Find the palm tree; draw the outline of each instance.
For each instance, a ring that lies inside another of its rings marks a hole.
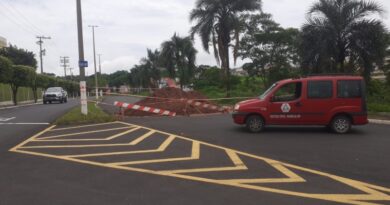
[[[374,67],[383,64],[385,49],[383,43],[386,34],[386,30],[381,21],[374,18],[368,18],[375,14],[382,15],[384,11],[381,6],[371,1],[359,0],[320,0],[309,9],[307,22],[302,29],[302,43],[303,65],[313,72],[353,72],[360,71],[368,80],[371,72]]]
[[[229,47],[233,37],[236,42],[235,48],[238,48],[239,40],[239,35],[241,31],[239,16],[244,13],[259,10],[261,9],[261,0],[197,0],[196,4],[196,8],[191,11],[190,18],[190,22],[196,21],[196,23],[191,30],[192,37],[197,33],[200,37],[204,48],[208,53],[210,43],[213,45],[214,55],[217,61],[221,66],[225,76],[227,96],[230,96],[230,78]]]
[[[158,80],[160,80],[161,74],[159,69],[160,67],[160,61],[159,57],[160,55],[160,51],[156,49],[156,50],[147,49],[147,57],[141,59],[141,66],[143,70],[144,78],[148,78],[149,80],[149,82],[148,82],[151,87],[157,87],[158,85]]]
[[[168,71],[170,77],[174,78],[178,77],[180,81],[180,85],[183,90],[184,85],[188,85],[193,77],[195,72],[196,67],[195,62],[196,64],[196,57],[197,51],[194,47],[194,43],[190,37],[181,37],[176,34],[174,34],[172,38],[168,41],[162,43],[161,54],[160,56],[162,64],[165,66]]]

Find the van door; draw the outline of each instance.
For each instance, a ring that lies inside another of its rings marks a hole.
[[[309,125],[321,125],[326,123],[326,117],[328,113],[332,110],[335,105],[334,94],[335,93],[334,88],[334,84],[333,80],[308,80],[305,86],[306,93],[304,97],[304,101],[302,104],[302,124]]]
[[[302,88],[302,84],[301,80],[296,82],[293,82],[285,84],[279,87],[273,94],[270,100],[268,108],[268,124],[279,125],[293,125],[300,124],[301,116],[301,108]]]

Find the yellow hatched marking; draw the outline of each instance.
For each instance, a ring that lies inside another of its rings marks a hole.
[[[114,139],[125,135],[135,131],[141,129],[140,127],[136,127],[134,128],[133,128],[124,132],[122,132],[118,134],[111,136],[107,138],[99,138],[79,139],[57,139],[51,140],[53,139],[47,140],[42,140],[38,139],[34,141],[43,142],[71,142],[88,141],[109,141]]]
[[[365,192],[365,194],[314,194],[266,187],[250,183],[256,183],[256,180],[262,180],[260,179],[254,179],[254,181],[236,181],[218,180],[193,176],[167,172],[144,169],[120,165],[116,165],[115,163],[102,163],[65,156],[61,156],[34,152],[20,149],[25,149],[24,145],[34,140],[45,132],[49,131],[54,127],[50,127],[44,131],[23,142],[10,150],[10,151],[15,152],[39,156],[54,158],[81,163],[98,166],[116,169],[152,174],[202,182],[236,187],[285,195],[299,197],[322,200],[357,205],[376,205],[383,201],[390,201],[390,196],[383,192],[390,192],[389,188],[379,186],[357,181],[310,169],[290,164],[277,161],[267,158],[243,152],[233,150],[204,142],[196,141],[185,137],[175,136],[177,138],[193,142],[193,146],[192,155],[194,152],[194,148],[195,144],[212,147],[217,149],[221,149],[236,153],[229,156],[238,164],[240,163],[235,156],[244,156],[263,161],[269,164],[290,178],[280,179],[282,183],[291,182],[297,182],[300,177],[290,170],[288,168],[299,170],[305,172],[323,176],[342,183],[348,186]],[[173,134],[171,134],[143,127],[142,128],[162,134],[170,136]],[[126,125],[135,126],[128,123],[120,122],[119,123]],[[153,163],[165,162],[160,160],[155,162],[148,162]],[[198,149],[197,153],[198,159],[200,154]],[[269,183],[277,183],[272,181]],[[175,161],[175,158],[170,159]],[[61,148],[64,146],[58,146]]]
[[[74,133],[58,135],[54,136],[44,137],[38,139],[35,141],[44,141],[50,139],[54,139],[63,137],[74,136],[78,135],[89,134],[103,132],[107,132],[111,131],[122,130],[132,128],[130,127],[122,127],[120,128],[116,128],[100,130],[89,131]]]
[[[10,150],[12,152],[17,152],[20,147],[22,147],[31,141],[32,141],[38,137],[49,131],[55,127],[56,127],[55,125],[53,126],[51,126],[40,132],[28,139],[24,141]]]
[[[63,157],[82,158],[90,157],[107,156],[119,155],[136,154],[147,153],[162,152],[166,150],[167,148],[172,142],[176,137],[173,135],[171,135],[161,144],[159,148],[151,150],[144,150],[130,151],[120,152],[102,153],[87,154],[79,155],[69,155]]]
[[[143,135],[130,143],[130,145],[136,145],[143,141],[155,133],[157,132],[153,131],[149,131],[149,132]]]
[[[105,123],[101,123],[89,125],[75,126],[63,128],[53,129],[49,130],[49,132],[55,131],[59,131],[68,130],[81,128],[94,127],[105,125],[116,124],[121,124],[123,123],[115,122],[109,122]]]
[[[222,180],[229,183],[277,183],[288,183],[307,182],[303,178],[294,173],[290,170],[285,167],[280,163],[275,161],[269,161],[267,163],[283,174],[289,178],[263,178],[243,179],[238,179]]]
[[[109,163],[110,165],[117,166],[122,166],[131,165],[142,164],[159,163],[168,162],[179,161],[194,160],[199,159],[200,155],[200,143],[196,141],[194,141],[192,147],[192,152],[190,157],[171,158],[161,159],[149,160],[145,160],[135,161],[125,162]]]
[[[110,144],[101,144],[83,145],[56,145],[38,146],[24,146],[23,149],[47,149],[66,148],[84,148],[103,147],[108,147],[127,146],[133,146],[138,144],[147,138],[147,137],[144,136],[146,135],[150,136],[155,133],[155,131],[151,131],[146,134],[140,137],[129,143]],[[38,141],[36,140],[30,140],[33,141]]]
[[[233,150],[227,149],[225,151],[235,166],[225,167],[217,167],[199,168],[191,169],[173,170],[169,170],[159,171],[159,173],[172,174],[176,174],[193,173],[210,172],[227,171],[246,170],[248,169],[239,157]]]

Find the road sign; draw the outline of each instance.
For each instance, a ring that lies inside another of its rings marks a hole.
[[[79,67],[84,67],[82,68],[88,67],[88,61],[79,61]]]

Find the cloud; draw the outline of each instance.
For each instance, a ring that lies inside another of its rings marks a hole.
[[[121,56],[111,60],[107,60],[102,62],[102,72],[105,73],[112,73],[118,70],[126,70],[128,71],[133,67],[131,66],[137,63],[138,63],[139,59],[135,57],[131,56]]]
[[[122,69],[129,69],[146,55],[146,48],[159,49],[162,42],[169,39],[176,32],[183,36],[188,35],[191,25],[189,21],[189,13],[195,4],[195,0],[116,0],[108,1],[82,0],[83,12],[83,24],[85,59],[89,61],[89,66],[93,68],[92,34],[88,25],[94,24],[99,26],[96,30],[96,52],[102,54],[103,72],[111,72]],[[71,67],[76,68],[73,73],[78,74],[78,50],[75,1],[53,0],[0,0],[0,35],[19,47],[25,48],[38,54],[39,50],[35,36],[40,35],[52,36],[52,40],[45,41],[44,46],[47,51],[44,61],[45,72],[51,72],[63,76],[63,70],[60,66],[60,56],[70,56]],[[316,0],[263,0],[264,11],[273,14],[275,20],[285,27],[299,27],[305,22],[305,15],[309,7]],[[200,40],[196,38],[196,47],[199,51],[197,64],[216,64],[213,54],[209,54],[203,50]],[[386,9],[390,12],[390,0],[377,0]],[[390,21],[384,20],[388,27],[390,27]]]

